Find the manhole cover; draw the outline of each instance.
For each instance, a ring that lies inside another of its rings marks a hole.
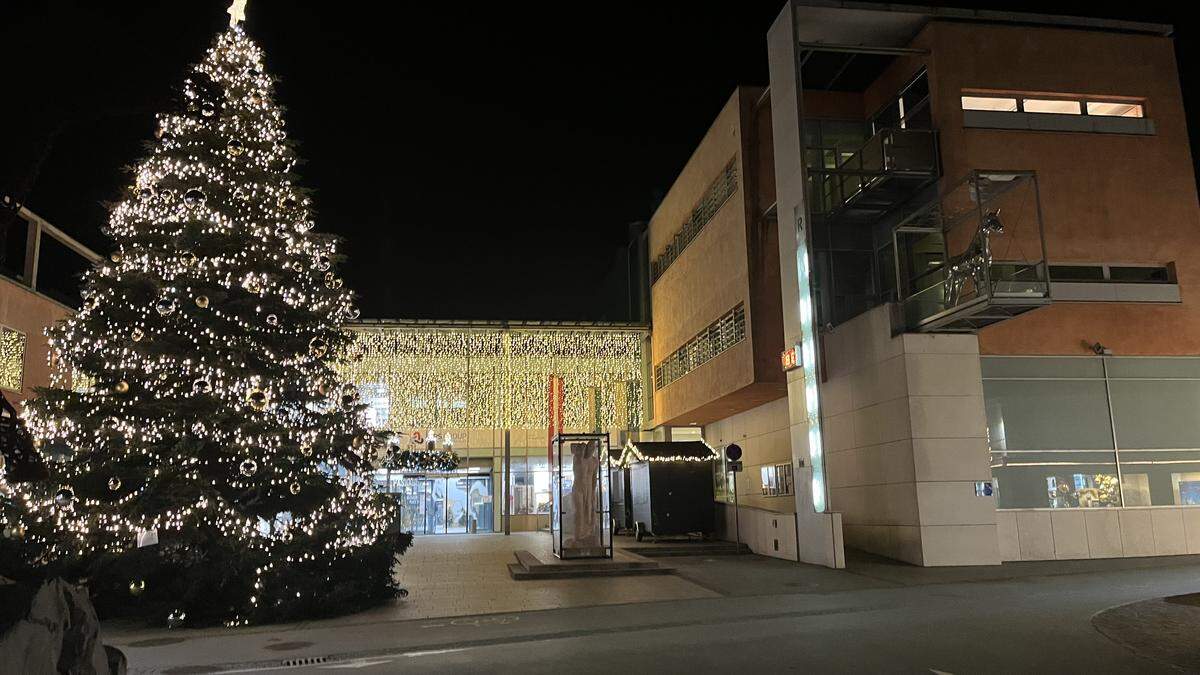
[[[295,641],[291,642],[282,642],[265,646],[265,649],[275,651],[286,651],[299,649],[311,646],[315,643],[303,641]]]
[[[152,647],[169,645],[184,642],[187,638],[173,637],[165,637],[161,638],[154,638],[137,641],[129,643],[129,647]]]

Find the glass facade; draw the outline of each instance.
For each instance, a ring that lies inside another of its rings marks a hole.
[[[439,447],[452,447],[460,460],[456,472],[423,474],[378,470],[374,480],[399,502],[404,528],[417,534],[482,533],[502,530],[506,499],[513,531],[547,528],[551,510],[551,472],[547,457],[552,403],[556,405],[562,432],[607,432],[617,443],[643,423],[647,365],[643,360],[647,331],[640,327],[537,325],[489,323],[462,325],[433,322],[371,325],[351,328],[357,341],[339,366],[344,377],[357,385],[369,426],[394,434],[399,445],[418,449],[431,439]],[[505,432],[509,434],[511,465],[505,491]],[[559,383],[556,395],[550,395],[551,382]]]
[[[981,358],[990,450],[999,508],[1055,508],[1078,507],[1200,505],[1200,358],[1106,357],[985,357]]]

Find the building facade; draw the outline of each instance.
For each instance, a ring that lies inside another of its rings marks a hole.
[[[78,306],[77,274],[98,258],[96,254],[25,207],[17,207],[1,215],[7,220],[3,233],[5,253],[0,269],[0,391],[19,411],[23,400],[32,395],[34,387],[51,385],[52,367],[49,360],[49,346],[44,332],[47,327],[73,313]]]
[[[1189,288],[1200,264],[1200,214],[1170,26],[1062,17],[813,1],[788,3],[766,37],[771,89],[754,100],[770,132],[755,131],[755,117],[742,115],[740,135],[772,140],[739,150],[745,185],[774,182],[767,205],[746,197],[723,205],[652,287],[653,361],[657,364],[727,309],[667,292],[674,284],[707,289],[702,269],[778,268],[779,290],[749,286],[750,327],[776,325],[772,333],[716,354],[667,383],[655,376],[655,423],[695,421],[713,446],[738,443],[745,452],[737,484],[748,518],[767,534],[751,544],[768,554],[837,564],[842,544],[922,565],[993,564],[1008,560],[1149,555],[1200,551],[1200,425],[1200,328]],[[692,200],[716,179],[721,161],[696,158],[729,153],[731,107],[746,94],[741,89],[715,122],[651,223],[651,256],[669,253],[664,234],[683,222],[670,197]],[[723,241],[722,219],[750,220],[755,212],[772,214],[778,245],[758,252]],[[751,372],[764,397],[735,400],[708,381],[741,391]],[[795,520],[791,539],[778,519]],[[748,365],[775,363],[771,374]]]
[[[381,321],[348,326],[355,337],[353,358],[341,365],[343,377],[357,385],[371,426],[394,433],[394,444],[417,449],[429,446],[455,451],[459,459],[456,469],[433,471],[376,471],[378,485],[398,498],[403,527],[417,534],[504,532],[504,517],[508,515],[510,531],[547,529],[551,511],[551,473],[548,461],[549,442],[556,433],[604,432],[617,450],[646,424],[645,391],[648,329],[638,325],[521,322]]]

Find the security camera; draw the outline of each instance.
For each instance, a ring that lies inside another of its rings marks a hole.
[[[1091,350],[1097,355],[1104,356],[1111,356],[1113,351],[1099,342],[1097,342],[1090,345]]]

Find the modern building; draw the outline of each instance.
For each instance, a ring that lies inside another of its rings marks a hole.
[[[701,425],[704,439],[717,448],[735,442],[746,452],[736,478],[743,527],[760,553],[841,566],[844,545],[923,565],[995,564],[1005,560],[1110,557],[1200,552],[1200,449],[1200,306],[1190,295],[1200,275],[1200,215],[1170,26],[1061,16],[792,0],[767,32],[770,90],[737,89],[650,221],[654,425]],[[718,499],[731,494],[730,476],[718,471]]]
[[[619,450],[647,421],[645,389],[648,330],[645,326],[607,323],[452,321],[374,321],[348,327],[356,336],[356,358],[343,366],[343,375],[358,386],[362,401],[368,405],[368,422],[377,428],[396,432],[399,447],[452,449],[459,457],[457,468],[437,471],[377,471],[378,485],[396,496],[401,508],[402,526],[418,534],[503,532],[506,514],[510,531],[548,529],[551,510],[551,473],[548,461],[549,442],[556,433],[608,432],[611,446]]]
[[[99,256],[24,206],[6,205],[0,215],[5,225],[1,231],[4,249],[0,264],[0,391],[19,410],[23,400],[32,394],[34,387],[50,385],[52,370],[48,357],[49,349],[44,330],[55,322],[72,314],[79,305],[77,276]]]

